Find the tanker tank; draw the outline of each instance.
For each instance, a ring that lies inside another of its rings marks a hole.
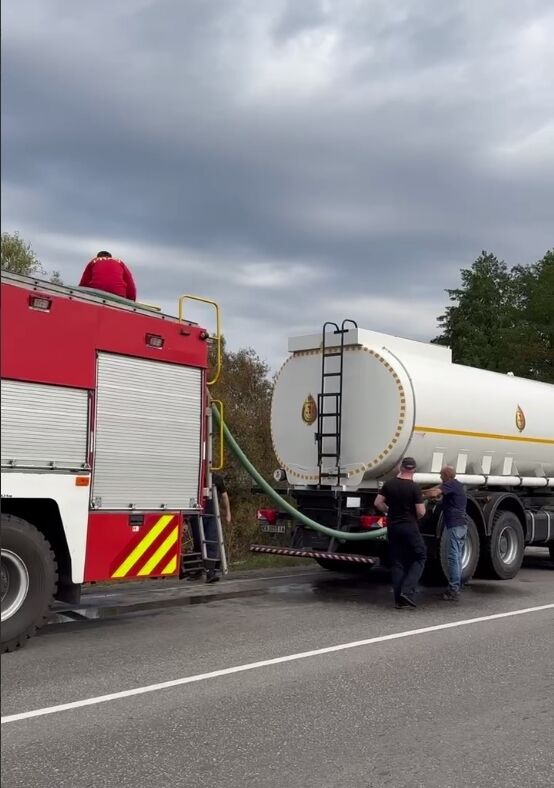
[[[297,487],[337,483],[337,432],[340,436],[340,483],[348,489],[373,488],[393,474],[402,456],[411,455],[417,460],[416,482],[438,482],[440,468],[446,464],[454,466],[460,480],[467,484],[494,486],[554,487],[554,385],[455,364],[448,348],[356,328],[344,334],[344,353],[339,353],[340,338],[329,336],[326,343],[326,369],[325,394],[322,398],[322,333],[289,339],[289,357],[277,375],[272,402],[271,428],[274,451],[290,485]],[[340,401],[340,426],[338,430],[336,412]],[[318,457],[318,430],[321,434]]]

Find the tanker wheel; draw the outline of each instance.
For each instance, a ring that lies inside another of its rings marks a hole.
[[[351,563],[344,561],[329,559],[324,559],[314,558],[316,563],[323,568],[329,571],[338,572],[348,574],[357,574],[367,572],[372,568],[371,565],[365,564]]]
[[[507,511],[498,511],[494,516],[490,536],[484,539],[482,547],[482,565],[483,573],[488,577],[505,580],[515,577],[522,565],[525,549],[523,528],[519,519],[514,513]]]
[[[462,556],[462,584],[468,583],[475,574],[479,562],[480,548],[480,541],[478,529],[473,519],[468,514],[467,519],[467,536],[464,545]],[[447,529],[443,528],[439,542],[438,557],[427,561],[425,569],[424,580],[432,584],[443,584],[448,582],[448,550]]]
[[[1,514],[1,639],[2,653],[12,651],[23,645],[46,620],[57,586],[57,566],[54,554],[49,543],[35,527],[21,518],[8,514]]]
[[[478,529],[473,519],[468,514],[467,519],[467,534],[462,555],[462,584],[468,583],[475,574],[479,562],[480,548],[480,541]],[[448,575],[448,548],[447,529],[443,528],[441,536],[439,552],[440,558],[440,564],[443,577],[447,581]]]

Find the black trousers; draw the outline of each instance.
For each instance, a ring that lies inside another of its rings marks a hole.
[[[217,568],[219,564],[219,551],[217,543],[218,535],[216,518],[212,515],[206,513],[203,517],[204,536],[206,541],[206,548],[207,568]],[[194,551],[200,553],[201,551],[201,540],[199,518],[196,516],[191,516],[189,520],[193,542]]]
[[[416,523],[406,522],[393,524],[388,527],[388,541],[391,566],[392,580],[395,601],[399,603],[401,594],[413,598],[425,566],[426,556],[426,546]]]

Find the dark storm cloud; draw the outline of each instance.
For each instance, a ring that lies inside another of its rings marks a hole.
[[[289,332],[318,326],[334,308],[359,310],[355,316],[366,326],[395,331],[398,312],[405,313],[403,331],[422,337],[433,335],[435,318],[444,305],[443,288],[457,284],[457,271],[487,247],[514,263],[538,258],[552,242],[554,116],[549,75],[554,67],[550,46],[554,17],[548,2],[409,2],[253,1],[123,0],[115,5],[102,0],[90,5],[24,0],[4,12],[3,159],[3,227],[22,231],[50,267],[60,267],[66,279],[75,278],[85,257],[108,243],[131,260],[145,298],[169,304],[179,288],[207,293],[222,300],[232,344],[252,344],[271,359],[283,353]]]

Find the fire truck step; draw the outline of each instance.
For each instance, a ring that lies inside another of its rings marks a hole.
[[[276,547],[265,545],[250,545],[250,551],[256,553],[279,555],[294,557],[333,560],[348,563],[356,563],[371,566],[376,564],[375,559],[365,556],[341,553],[336,553],[325,551],[298,549],[287,547]]]
[[[182,555],[181,562],[182,571],[196,570],[203,567],[203,561],[201,553],[186,553]]]

